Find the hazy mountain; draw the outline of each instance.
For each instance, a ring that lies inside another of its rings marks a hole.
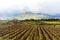
[[[0,20],[11,20],[16,19],[20,20],[31,19],[43,19],[56,18],[60,18],[60,14],[52,15],[50,15],[42,13],[36,13],[28,12],[24,12],[26,13],[21,13],[12,15],[8,17],[0,17]]]
[[[55,14],[57,15],[52,15],[53,18],[60,18],[60,14]]]
[[[21,14],[15,17],[15,18],[20,20],[29,19],[46,19],[51,18],[49,15],[40,13],[36,13],[26,12],[25,13],[21,13]]]

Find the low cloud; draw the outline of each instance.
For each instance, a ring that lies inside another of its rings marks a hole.
[[[20,12],[30,11],[32,12],[41,13],[52,14],[53,15],[58,13],[59,15],[60,13],[60,0],[0,0],[0,15],[1,13],[3,17],[3,15],[9,15],[10,14],[11,15],[15,13],[12,13],[17,11]]]

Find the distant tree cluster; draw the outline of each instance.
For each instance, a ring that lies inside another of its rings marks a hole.
[[[41,19],[41,21],[59,21],[60,19],[56,19],[50,18],[52,19]]]
[[[52,19],[31,19],[21,20],[15,19],[8,22],[11,22],[16,23],[20,22],[29,21],[36,21],[34,22],[39,21],[37,22],[42,21],[60,21],[60,19],[56,19],[50,18]]]
[[[60,21],[60,19],[56,18],[58,19],[54,19],[52,18],[50,19],[37,19],[39,20],[31,19],[27,19],[24,21]]]

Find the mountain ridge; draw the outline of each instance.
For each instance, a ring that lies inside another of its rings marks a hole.
[[[60,18],[59,14],[55,15],[51,15],[42,13],[37,13],[27,12],[23,12],[25,13],[16,14],[10,17],[4,18],[5,17],[1,18],[0,19],[9,20],[13,20],[14,18],[19,20],[32,19],[45,19],[56,18]]]

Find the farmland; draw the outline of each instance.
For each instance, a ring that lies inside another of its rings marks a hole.
[[[53,25],[46,25],[42,24],[44,25],[40,24],[43,22],[39,22],[29,21],[25,22],[27,21],[23,22],[22,22],[10,24],[6,24],[2,25],[4,24],[0,25],[0,39],[7,40],[11,39],[12,40],[60,40],[60,25],[55,25],[57,24]],[[56,22],[55,21],[55,23],[56,23]],[[58,22],[58,24],[59,24],[59,23]]]

